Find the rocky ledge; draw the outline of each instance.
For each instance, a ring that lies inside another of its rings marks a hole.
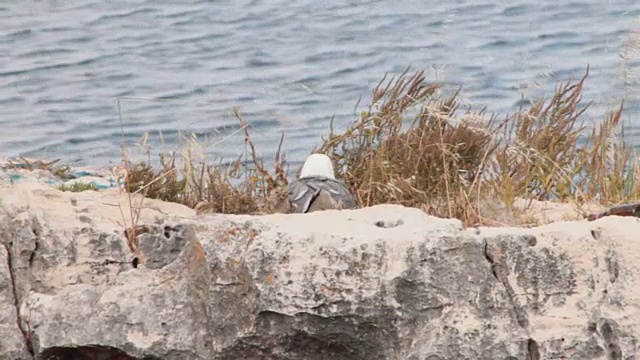
[[[596,221],[557,222],[535,228],[463,228],[459,221],[434,218],[416,209],[387,205],[356,210],[328,211],[306,214],[256,216],[198,215],[184,206],[116,194],[112,191],[68,193],[37,183],[24,182],[0,187],[0,319],[0,359],[413,359],[417,360],[458,359],[634,359],[639,345],[640,271],[639,219],[610,216]],[[141,208],[135,241],[128,242],[125,233],[136,213],[128,205]]]

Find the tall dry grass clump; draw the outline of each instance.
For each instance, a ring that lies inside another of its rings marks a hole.
[[[580,118],[589,106],[581,106],[581,92],[586,75],[575,84],[567,83],[559,85],[550,99],[543,98],[534,102],[526,109],[523,105],[518,112],[505,120],[503,128],[503,140],[498,148],[493,162],[495,173],[496,188],[503,189],[498,193],[506,206],[511,206],[517,197],[523,197],[544,200],[556,199],[563,200],[570,198],[579,190],[574,184],[581,159],[582,151],[577,145],[585,127]]]
[[[494,224],[507,213],[513,218],[520,209],[516,205],[519,201],[550,200],[580,204],[593,202],[610,205],[639,200],[640,196],[637,162],[633,148],[619,134],[622,105],[597,122],[585,120],[585,112],[590,104],[582,101],[582,91],[588,76],[588,68],[583,76],[559,84],[550,96],[527,102],[514,114],[503,116],[459,109],[459,89],[447,95],[441,85],[427,83],[423,72],[405,73],[389,79],[385,76],[373,90],[370,104],[343,132],[336,132],[332,124],[320,147],[313,151],[328,154],[335,162],[337,176],[348,184],[362,206],[390,203],[420,208],[433,215],[460,219],[467,225]],[[267,170],[252,142],[248,125],[236,110],[236,116],[245,135],[246,151],[229,166],[223,166],[219,159],[213,162],[195,161],[189,151],[161,157],[161,168],[153,168],[147,163],[131,164],[125,157],[127,191],[163,200],[181,203],[202,211],[223,213],[248,214],[264,212],[264,201],[273,189],[287,184],[288,169],[281,150],[283,137],[278,146],[272,172]]]
[[[234,112],[244,133],[250,159],[250,164],[241,153],[231,164],[224,165],[221,158],[209,163],[206,159],[197,159],[188,146],[179,153],[159,154],[161,167],[155,168],[146,162],[131,163],[128,156],[123,156],[126,172],[125,187],[128,193],[142,193],[145,197],[184,204],[200,211],[233,214],[257,214],[264,211],[264,201],[273,188],[287,184],[287,170],[284,155],[280,151],[284,137],[282,137],[275,157],[273,173],[268,170],[258,154],[250,134],[249,126],[236,108]]]
[[[623,106],[608,114],[598,126],[589,127],[583,115],[589,104],[582,103],[582,91],[589,68],[577,82],[571,79],[557,86],[552,96],[542,98],[501,119],[496,115],[487,115],[483,112],[458,111],[457,92],[443,97],[439,84],[425,84],[424,73],[406,74],[382,82],[373,90],[371,104],[344,132],[336,133],[332,130],[318,151],[330,154],[336,163],[339,175],[354,191],[363,206],[385,203],[393,203],[422,208],[432,215],[457,218],[469,225],[485,223],[504,218],[504,212],[514,213],[517,200],[548,200],[577,203],[594,202],[611,204],[638,200],[637,165],[632,147],[616,135]]]
[[[496,144],[487,129],[494,125],[491,119],[488,123],[477,123],[477,117],[469,113],[458,121],[453,120],[458,110],[457,92],[447,97],[440,96],[440,85],[425,83],[424,71],[409,75],[405,72],[400,77],[390,79],[385,85],[384,78],[373,91],[371,103],[356,121],[344,132],[336,133],[332,130],[319,151],[330,155],[336,163],[339,175],[353,190],[363,207],[384,203],[392,203],[423,208],[434,215],[475,221],[478,215],[478,204],[475,198],[484,184],[480,181],[487,164],[486,160],[495,150]]]
[[[609,205],[627,201],[638,201],[639,189],[637,175],[638,165],[634,150],[624,137],[616,133],[621,129],[620,122],[623,105],[610,112],[598,123],[584,119],[583,115],[591,103],[582,102],[582,90],[588,75],[588,67],[585,74],[576,81],[570,80],[558,85],[551,97],[538,100],[505,120],[503,128],[503,140],[495,153],[495,158],[493,163],[495,192],[506,206],[511,206],[516,198],[581,203],[589,202]]]

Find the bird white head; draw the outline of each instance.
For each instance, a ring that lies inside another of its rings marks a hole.
[[[300,174],[300,180],[307,177],[320,176],[324,176],[331,179],[335,180],[335,176],[333,167],[332,163],[330,159],[327,155],[321,154],[311,154],[306,160],[302,167]]]

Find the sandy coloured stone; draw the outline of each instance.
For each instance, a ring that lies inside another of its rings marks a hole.
[[[144,260],[134,269],[124,230],[130,223],[122,220],[130,199],[114,192],[64,193],[43,184],[0,186],[0,226],[6,251],[0,259],[8,264],[0,267],[0,307],[7,313],[0,327],[0,341],[0,358],[43,359],[105,358],[134,359],[465,359],[628,359],[636,357],[640,331],[635,311],[640,305],[640,244],[637,240],[640,224],[637,218],[610,216],[594,221],[561,221],[533,228],[499,227],[463,228],[458,220],[435,218],[417,209],[393,205],[382,205],[353,210],[258,216],[210,214],[198,216],[189,207],[146,199],[137,224],[150,230],[139,234],[136,251]],[[23,339],[33,348],[33,356],[24,351]]]

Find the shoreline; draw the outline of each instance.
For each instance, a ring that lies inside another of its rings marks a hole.
[[[58,162],[53,163],[42,160],[25,158],[19,159],[0,158],[0,185],[13,184],[25,181],[33,181],[53,187],[67,186],[71,186],[75,183],[91,184],[95,186],[96,190],[116,189],[117,184],[123,185],[122,178],[119,181],[112,168],[107,166],[101,167],[94,167],[86,166],[74,167],[67,165],[58,165]],[[54,165],[67,168],[64,172],[56,173]]]
[[[427,83],[423,70],[410,74],[408,69],[401,77],[382,80],[372,91],[372,99],[366,110],[345,129],[337,132],[330,126],[320,145],[311,151],[327,155],[332,160],[336,176],[355,196],[360,207],[393,204],[420,209],[426,213],[441,218],[457,218],[470,227],[492,224],[524,226],[549,222],[540,218],[539,213],[555,204],[587,217],[586,210],[637,202],[640,197],[640,163],[634,148],[625,137],[616,135],[622,126],[623,104],[607,113],[595,128],[587,127],[582,116],[591,104],[583,101],[582,90],[589,73],[589,66],[582,77],[559,83],[552,95],[524,104],[519,112],[502,117],[495,114],[463,112],[459,92],[444,95],[441,83]],[[232,214],[264,214],[265,202],[276,188],[287,187],[296,170],[287,162],[282,146],[285,136],[283,132],[273,159],[253,142],[249,125],[236,107],[233,113],[239,124],[238,136],[244,137],[245,150],[238,153],[233,162],[203,156],[201,143],[191,141],[175,151],[158,153],[149,149],[145,160],[139,161],[124,146],[120,160],[110,167],[72,166],[22,158],[12,162],[5,158],[0,181],[11,184],[29,179],[68,191],[116,189],[118,191],[181,204],[204,212]]]
[[[69,167],[67,173],[68,178],[64,178],[57,175],[50,169],[31,169],[24,163],[12,163],[11,159],[3,158],[0,162],[0,187],[9,186],[19,186],[23,183],[37,183],[63,192],[104,191],[113,190],[127,197],[123,175],[117,176],[117,167]],[[594,213],[606,210],[605,206],[593,203],[579,205],[554,201],[539,201],[522,198],[518,198],[514,203],[514,209],[520,214],[516,217],[502,205],[496,204],[499,209],[492,209],[496,216],[482,226],[497,227],[518,227],[525,228],[544,225],[561,221],[579,221],[584,219],[584,211]],[[26,159],[32,164],[48,164],[44,160]],[[94,189],[82,186],[74,190],[74,184],[93,185]],[[271,215],[263,212],[262,214],[245,214],[251,216]],[[170,201],[152,200],[167,203],[176,203]],[[414,207],[428,214],[427,210]],[[521,222],[524,218],[527,222]]]

